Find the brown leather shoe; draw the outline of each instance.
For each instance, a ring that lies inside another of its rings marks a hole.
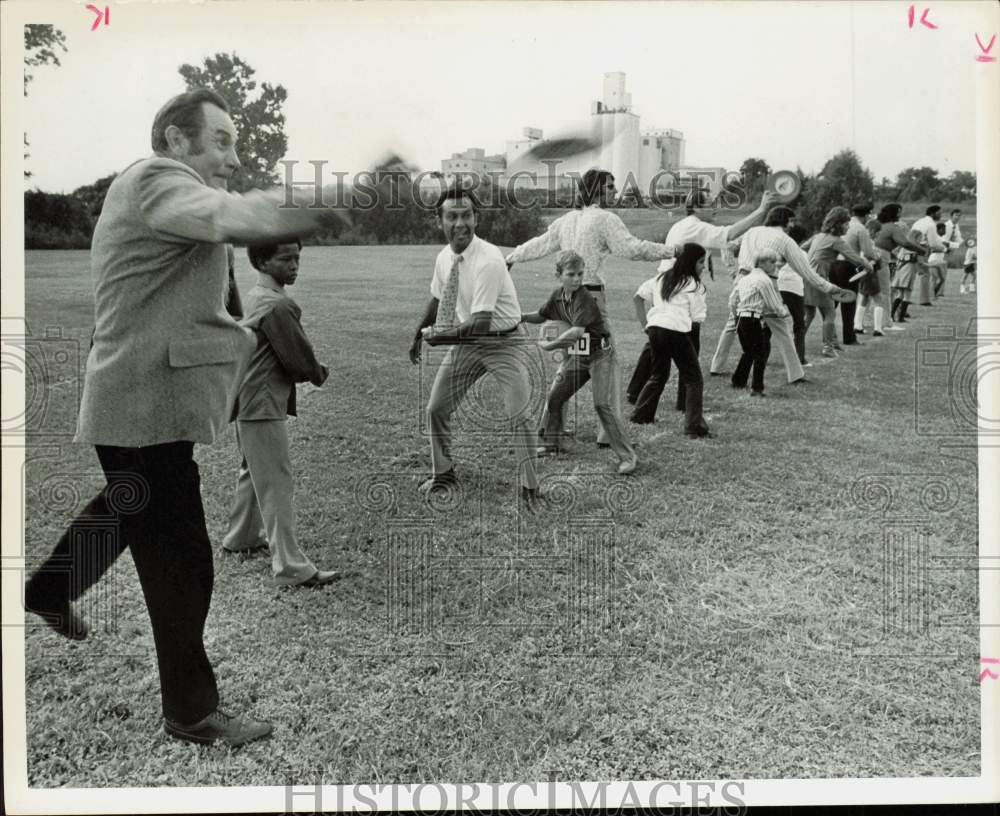
[[[164,718],[164,730],[168,735],[187,741],[202,744],[211,744],[219,740],[233,747],[271,735],[273,727],[270,723],[227,714],[218,709],[197,723],[189,726],[176,723],[168,719]]]

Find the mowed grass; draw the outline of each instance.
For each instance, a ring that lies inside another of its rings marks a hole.
[[[729,278],[709,282],[709,316],[702,333],[706,412],[716,439],[687,440],[668,385],[655,425],[631,429],[642,463],[634,477],[618,477],[609,451],[597,449],[589,386],[580,394],[570,423],[576,429],[572,454],[539,463],[551,507],[531,519],[517,512],[513,457],[492,386],[485,381],[456,420],[455,455],[463,489],[451,503],[425,504],[415,487],[429,469],[429,445],[419,422],[434,364],[412,367],[405,354],[425,302],[436,247],[306,248],[294,296],[304,309],[304,324],[332,374],[324,389],[300,388],[300,418],[290,421],[300,541],[319,566],[354,570],[357,576],[321,590],[268,589],[269,559],[240,560],[219,551],[239,460],[231,427],[214,445],[197,447],[208,526],[216,551],[215,593],[205,635],[226,708],[275,721],[274,738],[236,750],[198,747],[166,738],[160,729],[158,680],[148,620],[129,554],[80,602],[94,629],[84,643],[68,643],[32,620],[27,633],[28,779],[33,786],[266,785],[297,783],[544,780],[552,770],[564,779],[895,777],[980,774],[977,665],[976,472],[974,447],[940,450],[937,439],[915,433],[914,411],[916,343],[932,323],[964,330],[976,306],[957,294],[959,273],[952,270],[946,297],[931,309],[916,307],[910,328],[823,361],[817,325],[808,338],[810,386],[788,387],[777,354],[767,372],[768,399],[755,400],[706,373],[724,316]],[[43,430],[29,441],[25,525],[29,567],[48,552],[72,515],[103,484],[94,451],[50,435],[73,429],[76,407],[71,386],[51,386]],[[85,351],[92,324],[88,260],[85,252],[27,253],[27,315],[33,333],[57,325]],[[884,522],[923,514],[932,569],[906,599],[883,552]],[[627,379],[643,339],[632,313],[630,296],[655,265],[611,260],[605,265],[611,313]],[[537,308],[554,285],[550,260],[513,268],[522,309]],[[926,419],[945,427],[952,417],[946,381],[936,380],[919,403]],[[552,362],[535,367],[537,411]],[[238,279],[245,294],[253,275],[241,250]],[[884,490],[892,491],[892,507],[880,511]]]

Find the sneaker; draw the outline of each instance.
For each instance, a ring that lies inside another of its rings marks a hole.
[[[966,292],[967,290],[965,285],[961,285],[960,288],[960,294],[966,294]]]
[[[812,367],[815,365],[811,362],[802,362],[801,364],[803,368]]]
[[[197,723],[189,726],[176,723],[168,719],[164,718],[164,730],[169,735],[187,741],[202,744],[210,744],[216,741],[221,741],[232,747],[269,736],[274,729],[270,723],[227,714],[217,709]]]
[[[808,378],[804,376],[790,382],[789,385],[793,385],[797,386],[803,384],[807,384],[813,382]]]
[[[858,335],[864,335],[865,331],[862,329],[855,328],[854,332]]]
[[[832,348],[826,347],[821,351],[821,356],[828,358],[835,358],[838,356]]]
[[[873,330],[873,337],[883,337],[884,335],[882,331],[875,330],[874,332]]]

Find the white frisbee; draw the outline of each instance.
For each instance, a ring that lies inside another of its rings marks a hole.
[[[796,172],[785,170],[774,172],[767,177],[766,189],[776,194],[780,203],[784,204],[792,201],[799,195],[802,185],[801,180]]]

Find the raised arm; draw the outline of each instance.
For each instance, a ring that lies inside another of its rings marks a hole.
[[[506,260],[508,267],[512,264],[528,261],[544,257],[562,249],[559,234],[562,218],[553,221],[546,232],[518,246],[507,255]]]
[[[813,268],[805,252],[787,235],[782,235],[780,241],[780,252],[792,269],[801,276],[804,280],[823,292],[832,293],[840,291],[840,287],[821,277]]]
[[[742,219],[736,222],[728,227],[728,240],[733,240],[739,237],[749,229],[763,222],[765,215],[774,203],[776,199],[775,194],[769,191],[764,191],[761,201],[758,208]]]
[[[173,236],[181,240],[211,243],[277,241],[309,234],[326,222],[341,217],[333,208],[285,207],[286,195],[282,189],[266,191],[254,190],[242,195],[208,187],[189,169],[178,162],[166,158],[152,160],[143,170],[137,185],[139,211],[150,227],[167,236]]]
[[[675,257],[674,247],[659,243],[640,239],[631,234],[620,217],[613,213],[605,211],[603,222],[603,236],[608,249],[614,255],[631,260],[643,260],[652,261]]]

